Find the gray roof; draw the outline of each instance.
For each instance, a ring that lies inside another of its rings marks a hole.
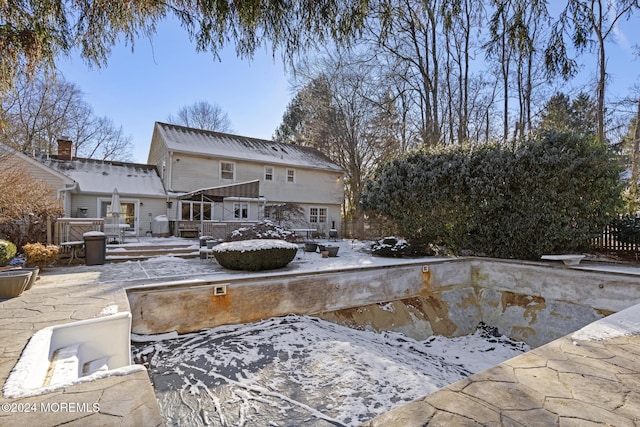
[[[269,164],[282,165],[342,172],[342,168],[333,162],[325,155],[313,148],[217,132],[190,128],[166,123],[156,122],[156,128],[162,136],[169,151],[239,160],[247,160]]]
[[[79,190],[85,193],[110,195],[116,187],[120,195],[166,197],[165,189],[155,167],[151,165],[109,161],[102,161],[80,158],[71,160],[37,159],[43,164],[69,177],[78,183]]]

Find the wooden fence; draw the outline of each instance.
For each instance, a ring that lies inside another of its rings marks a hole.
[[[626,254],[636,254],[640,253],[640,239],[626,239],[622,241],[617,238],[617,230],[614,225],[607,225],[604,229],[601,236],[594,239],[592,243],[592,248],[597,251],[612,252]]]
[[[342,237],[347,239],[370,240],[379,239],[383,237],[397,235],[397,229],[390,221],[386,221],[378,218],[362,217],[352,219],[344,220],[342,224]]]

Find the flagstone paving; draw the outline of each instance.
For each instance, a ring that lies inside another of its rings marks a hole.
[[[391,426],[534,426],[640,426],[640,335],[630,335],[598,341],[573,341],[569,335],[444,388],[421,399],[388,412],[366,423],[366,427]]]

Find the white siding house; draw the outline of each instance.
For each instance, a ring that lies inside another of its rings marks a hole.
[[[304,216],[295,224],[289,224],[293,228],[313,229],[326,235],[330,229],[341,230],[341,207],[344,195],[343,170],[320,152],[312,148],[156,122],[154,130],[147,163],[156,167],[172,202],[172,208],[169,213],[170,219],[177,224],[176,230],[183,228],[181,224],[208,224],[210,228],[216,225],[236,225],[253,223],[270,216],[271,206],[294,202],[303,208]]]
[[[43,181],[49,185],[55,197],[61,200],[64,210],[64,218],[106,218],[111,211],[111,198],[115,188],[119,191],[122,215],[127,224],[129,232],[137,236],[144,235],[151,230],[152,219],[157,215],[167,215],[167,195],[155,166],[122,162],[91,160],[71,157],[71,140],[58,140],[58,154],[47,158],[33,158],[0,144],[0,156],[9,156],[10,164],[18,165],[36,179]]]
[[[120,196],[121,216],[129,226],[128,230],[137,236],[142,236],[151,231],[151,223],[153,218],[159,215],[167,215],[166,193],[159,176],[154,166],[124,162],[102,161],[86,159],[51,159],[39,159],[40,163],[50,169],[68,177],[76,183],[73,187],[66,190],[70,204],[65,210],[65,217],[72,217],[105,218],[110,214],[112,194],[116,188]]]

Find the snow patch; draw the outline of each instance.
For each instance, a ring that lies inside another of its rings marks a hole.
[[[296,244],[277,239],[254,239],[250,240],[236,241],[222,243],[213,247],[212,250],[215,252],[240,251],[238,252],[254,251],[279,248],[284,249],[299,249]]]
[[[640,305],[636,305],[594,322],[586,326],[572,334],[572,339],[578,341],[599,341],[623,336],[636,335],[640,334]]]

